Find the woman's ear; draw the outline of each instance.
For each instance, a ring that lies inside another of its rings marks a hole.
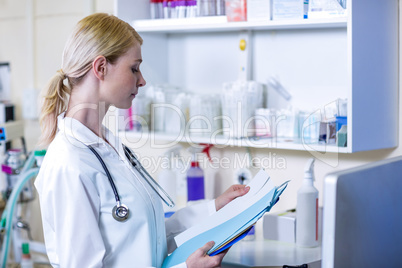
[[[97,57],[96,57],[92,64],[94,74],[98,79],[103,80],[106,74],[107,66],[107,61],[105,57],[103,56],[99,56]]]

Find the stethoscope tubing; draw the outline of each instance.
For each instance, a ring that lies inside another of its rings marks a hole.
[[[107,175],[108,179],[113,191],[115,198],[116,201],[119,205],[120,203],[120,198],[116,187],[114,183],[111,175],[106,165],[101,157],[91,145],[87,145],[87,146],[94,154],[98,159]]]
[[[167,206],[172,207],[175,205],[173,201],[167,193],[152,177],[145,169],[138,160],[135,156],[133,152],[126,146],[122,144],[125,154],[132,167],[134,167],[143,178],[149,185],[158,195],[164,202]],[[117,204],[112,211],[112,216],[118,221],[125,221],[128,217],[129,210],[127,206],[121,203],[120,197],[118,191],[111,175],[105,163],[101,157],[95,149],[91,145],[87,145],[87,146],[97,158],[101,164],[107,176],[115,197]],[[161,196],[161,192],[163,193],[165,197]]]

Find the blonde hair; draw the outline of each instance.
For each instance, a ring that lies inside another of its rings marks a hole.
[[[44,89],[43,94],[40,122],[42,132],[39,144],[45,146],[49,144],[55,137],[57,130],[57,117],[67,109],[70,93],[74,86],[78,84],[84,75],[91,69],[93,60],[99,55],[103,55],[107,61],[113,64],[118,58],[129,50],[133,45],[137,44],[142,45],[143,40],[135,30],[127,23],[114,16],[103,13],[97,13],[86,17],[79,21],[67,42],[64,49],[62,60],[62,67],[50,80],[48,84]],[[67,83],[63,83],[65,79],[67,79]]]

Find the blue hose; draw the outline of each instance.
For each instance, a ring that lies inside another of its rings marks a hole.
[[[27,182],[38,174],[40,168],[32,168],[35,162],[34,163],[35,158],[32,152],[30,156],[27,160],[24,166],[17,182],[7,202],[7,204],[3,213],[1,221],[6,220],[5,229],[6,231],[3,239],[3,243],[0,258],[1,267],[6,268],[7,264],[8,253],[10,241],[10,237],[15,205],[17,202],[20,194],[24,186]]]

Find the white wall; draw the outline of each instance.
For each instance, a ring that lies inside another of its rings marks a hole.
[[[22,111],[21,106],[25,91],[31,84],[28,73],[32,71],[27,61],[31,57],[28,36],[28,29],[27,12],[33,12],[34,30],[34,52],[33,59],[34,63],[33,84],[37,90],[42,88],[50,77],[60,68],[62,51],[67,37],[71,29],[79,19],[92,12],[102,12],[113,13],[113,1],[107,0],[87,1],[33,0],[33,11],[28,11],[26,7],[29,0],[1,0],[0,5],[0,61],[7,61],[11,63],[12,75],[12,100],[16,105],[17,118],[22,119]],[[250,149],[252,157],[271,161],[271,165],[268,171],[273,179],[279,182],[292,179],[280,202],[276,205],[275,210],[281,210],[295,207],[297,190],[301,184],[305,162],[312,156],[309,152],[284,150]],[[325,161],[316,161],[315,169],[316,179],[316,185],[320,192],[320,197],[322,201],[323,179],[327,173],[395,156],[402,154],[402,150],[400,146],[398,148],[350,154],[339,154],[329,153],[321,156],[320,159]],[[26,120],[25,125],[29,151],[33,150],[40,132],[37,120]],[[233,160],[227,169],[221,170],[217,192],[222,191],[231,184],[234,171],[233,166]],[[212,149],[212,156],[221,158],[225,157],[234,160],[237,153],[240,157],[246,152],[246,148],[227,148],[222,150]],[[163,152],[159,150],[150,150],[149,143],[137,151],[142,156],[149,156],[158,157]],[[402,144],[402,136],[399,132],[399,144]],[[206,169],[207,174],[212,174],[214,170]],[[42,236],[39,229],[36,237]],[[37,217],[32,221],[39,222]],[[371,127],[376,127],[375,121]],[[401,126],[401,118],[398,125]]]
[[[62,53],[66,39],[77,21],[90,13],[97,12],[113,13],[113,1],[105,0],[89,0],[85,1],[77,0],[68,1],[54,0],[1,0],[0,5],[0,62],[10,62],[11,70],[11,95],[12,101],[16,106],[16,119],[22,119],[22,104],[26,91],[34,86],[38,93],[48,80],[60,68]],[[25,137],[29,151],[34,150],[40,133],[38,120],[25,120]],[[29,205],[33,208],[29,218],[34,239],[43,240],[38,201]],[[33,28],[33,40],[29,40],[29,31]],[[30,13],[33,18],[33,26],[29,21]],[[30,66],[31,59],[33,59],[33,67]],[[37,101],[32,99],[32,104]],[[31,5],[33,9],[27,9]],[[33,42],[33,47],[29,45]]]

